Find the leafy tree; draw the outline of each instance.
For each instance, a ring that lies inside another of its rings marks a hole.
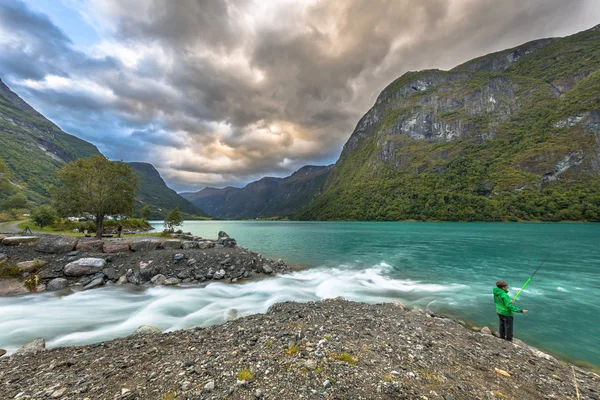
[[[147,205],[145,205],[140,211],[140,215],[142,219],[147,220],[150,216],[152,212],[151,208]]]
[[[55,210],[51,206],[45,205],[32,209],[31,216],[31,220],[38,226],[39,226],[42,230],[44,226],[48,226],[53,224],[57,218]]]
[[[104,218],[109,215],[132,215],[135,191],[139,186],[139,181],[133,169],[123,162],[113,162],[108,160],[102,155],[78,159],[65,165],[57,172],[59,182],[53,191],[53,200],[60,215],[65,216],[88,213],[94,216],[96,224],[96,236],[101,239],[103,230]]]
[[[178,207],[177,207],[171,211],[165,218],[164,223],[165,229],[171,232],[175,231],[175,227],[180,227],[183,223],[183,218],[180,213]]]
[[[21,193],[18,193],[14,195],[7,198],[0,203],[0,209],[4,210],[13,209],[18,209],[25,208],[27,204],[27,199],[25,195]]]

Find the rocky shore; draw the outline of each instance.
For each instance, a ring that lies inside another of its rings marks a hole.
[[[257,253],[238,246],[236,240],[220,231],[217,239],[211,240],[187,234],[176,234],[169,238],[144,238],[100,240],[62,235],[32,236],[0,236],[0,295],[29,293],[23,282],[33,275],[40,279],[36,291],[52,290],[87,290],[106,285],[164,285],[197,284],[212,280],[219,280],[233,282],[292,270],[281,260],[270,260]]]
[[[48,350],[33,346],[26,353],[0,358],[0,394],[9,399],[274,399],[600,399],[600,375],[565,364],[520,342],[512,344],[481,332],[476,332],[452,320],[414,310],[407,310],[399,303],[372,305],[335,299],[309,303],[282,303],[272,306],[267,313],[233,320],[221,325],[161,334],[152,329],[128,337],[88,346],[59,348]]]

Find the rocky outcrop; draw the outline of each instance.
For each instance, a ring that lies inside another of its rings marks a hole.
[[[63,235],[57,235],[55,236],[45,236],[40,239],[37,243],[35,247],[36,251],[44,253],[57,254],[68,253],[76,249],[79,239],[73,236]]]
[[[65,254],[43,253],[38,252],[35,247],[0,247],[7,261],[16,265],[22,271],[21,278],[30,274],[36,274],[40,281],[39,291],[44,290],[53,291],[71,287],[88,290],[111,284],[152,285],[164,285],[197,284],[211,280],[234,282],[259,276],[290,271],[289,267],[281,260],[275,261],[267,259],[258,254],[239,247],[236,240],[223,232],[219,232],[218,240],[205,239],[189,234],[176,234],[176,238],[164,240],[153,239],[100,241],[96,240],[80,240],[76,250]],[[0,280],[0,295],[5,295],[26,292],[22,283],[17,280],[9,282]],[[97,252],[100,248],[108,252]]]

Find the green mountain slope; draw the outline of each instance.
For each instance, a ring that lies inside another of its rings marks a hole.
[[[100,154],[95,146],[85,141],[64,132],[53,123],[37,112],[12,91],[0,80],[0,157],[9,167],[13,175],[13,182],[23,188],[29,198],[36,202],[43,202],[48,201],[47,187],[55,181],[54,173],[63,163],[71,161],[77,158]]]
[[[287,178],[280,178],[266,177],[251,183],[243,188],[228,187],[223,189],[207,188],[195,193],[182,193],[181,195],[214,217],[226,219],[272,217],[293,217],[296,211],[311,201],[321,190],[331,170],[331,166],[304,166]]]
[[[128,163],[136,172],[140,180],[141,189],[136,192],[135,199],[136,197],[135,208],[138,211],[147,204],[151,208],[152,212],[150,219],[163,219],[169,211],[178,206],[185,218],[208,217],[204,212],[187,200],[182,197],[167,186],[154,166],[148,163],[134,162]]]
[[[298,215],[301,219],[418,220],[600,220],[600,27],[560,39],[544,39],[472,60],[449,71],[432,70],[407,73],[392,83],[381,93],[373,107],[359,122],[328,179],[324,193]]]

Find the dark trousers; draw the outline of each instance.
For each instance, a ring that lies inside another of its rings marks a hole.
[[[512,341],[513,337],[513,316],[506,316],[498,314],[499,318],[499,334],[500,338],[508,341]]]

